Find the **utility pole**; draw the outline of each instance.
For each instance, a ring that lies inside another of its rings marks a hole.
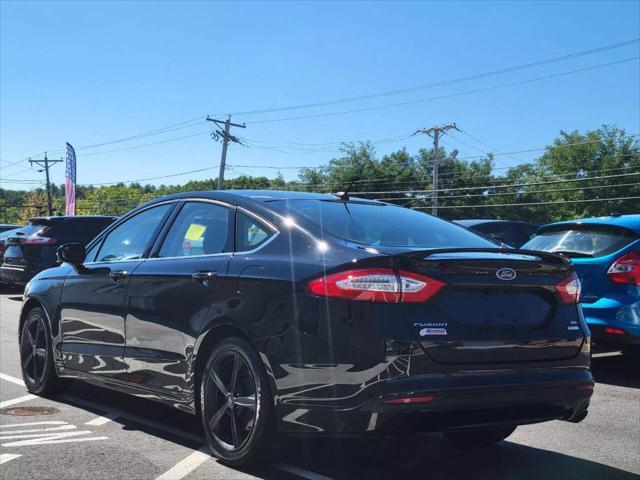
[[[240,140],[236,137],[230,134],[230,127],[246,128],[246,124],[238,124],[232,123],[229,116],[225,121],[214,119],[208,116],[207,115],[207,120],[215,123],[217,127],[215,131],[212,134],[212,138],[217,141],[222,137],[222,151],[220,163],[219,177],[218,178],[217,187],[218,191],[223,189],[224,175],[225,170],[227,149],[229,141],[236,143],[241,144]],[[219,129],[223,124],[224,126],[224,130]]]
[[[438,214],[438,195],[439,173],[439,137],[451,129],[459,130],[455,123],[451,123],[449,124],[444,124],[429,128],[418,129],[413,135],[421,133],[431,136],[433,138],[434,152],[432,176],[433,181],[432,192],[432,215],[437,216]]]
[[[50,181],[49,168],[54,164],[62,162],[63,160],[62,158],[58,159],[48,159],[46,151],[43,159],[28,159],[30,164],[33,165],[34,163],[44,169],[39,172],[45,171],[46,180],[47,206],[48,215],[50,216],[53,215],[53,211],[51,190]]]

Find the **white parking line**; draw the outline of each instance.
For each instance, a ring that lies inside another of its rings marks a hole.
[[[101,426],[119,417],[120,415],[116,412],[112,411],[102,416],[100,416],[92,420],[85,423],[85,425],[94,426]]]
[[[282,463],[279,463],[273,466],[281,470],[298,476],[304,478],[308,480],[333,480],[332,478],[327,476],[306,470],[295,466]]]
[[[27,395],[2,402],[0,402],[0,408],[4,408],[12,405],[28,401],[39,397],[30,394],[28,395]]]
[[[617,351],[615,352],[609,352],[593,353],[592,356],[594,358],[602,358],[606,357],[619,356],[621,353]]]
[[[0,380],[4,380],[21,386],[25,386],[24,382],[22,379],[18,378],[2,373],[0,373]]]
[[[164,473],[155,479],[158,480],[179,480],[183,478],[207,460],[211,459],[210,450],[208,446],[204,446],[191,454]]]
[[[21,457],[21,455],[19,454],[0,454],[0,465],[4,464],[8,462],[17,458]]]
[[[85,425],[100,426],[119,417],[169,433],[191,440],[205,443],[205,438],[164,424],[131,414],[70,395],[65,394],[58,397],[69,402],[108,412],[106,414],[85,423]],[[155,480],[178,480],[183,478],[207,460],[212,459],[209,447],[206,445],[194,452]],[[274,466],[281,470],[309,480],[333,480],[326,476],[284,463],[280,463]],[[37,397],[33,395],[26,396],[0,403],[0,407],[29,400]],[[15,384],[25,386],[21,379],[0,373],[0,380],[4,380]],[[241,478],[251,479],[256,477],[246,474],[241,474]],[[1,456],[3,463],[17,457],[7,454],[10,458],[5,459]],[[220,464],[216,462],[216,465],[225,470],[232,470]],[[240,474],[240,472],[233,470],[234,474]]]

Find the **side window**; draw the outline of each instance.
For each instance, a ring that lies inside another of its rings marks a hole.
[[[184,205],[170,229],[163,243],[158,256],[163,257],[177,257],[216,254],[231,251],[229,244],[229,229],[230,221],[233,210],[216,204],[204,202],[189,202]]]
[[[252,217],[241,212],[238,212],[237,219],[236,236],[237,234],[237,245],[236,250],[241,252],[252,250],[256,248],[268,240],[274,233],[273,231]]]
[[[109,233],[103,242],[95,261],[98,262],[111,262],[136,259],[141,258],[150,241],[152,236],[172,206],[171,204],[165,204],[145,210],[126,221]]]
[[[96,254],[102,242],[102,241],[96,243],[93,247],[86,252],[85,261],[85,263],[92,262],[96,261],[95,260]]]

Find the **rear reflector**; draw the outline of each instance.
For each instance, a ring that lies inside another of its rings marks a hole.
[[[617,335],[625,335],[625,333],[622,329],[608,327],[604,329],[604,331],[606,334]]]
[[[628,284],[640,286],[640,253],[633,251],[624,255],[613,263],[607,271],[607,275],[612,282],[620,284]]]
[[[383,404],[413,404],[428,403],[434,400],[435,396],[412,396],[410,397],[402,397],[387,399],[382,401]]]
[[[581,285],[577,276],[574,271],[572,274],[567,277],[555,286],[555,287],[563,304],[576,304],[580,302]]]
[[[351,300],[388,303],[410,303],[425,302],[434,295],[443,287],[444,283],[426,276],[406,271],[398,271],[388,268],[368,268],[340,272],[312,280],[308,284],[309,291],[318,296]]]

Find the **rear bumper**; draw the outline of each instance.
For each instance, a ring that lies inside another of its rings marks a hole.
[[[604,297],[592,304],[582,304],[582,309],[587,323],[592,334],[592,340],[597,348],[622,347],[632,345],[640,345],[640,300],[629,298],[616,299]]]
[[[282,418],[281,429],[285,431],[356,435],[391,434],[488,427],[504,425],[519,425],[557,419],[579,422],[586,414],[594,384],[590,371],[586,369],[567,369],[559,371],[515,371],[508,373],[475,373],[451,375],[423,375],[386,381],[382,393],[357,409],[337,411],[333,410],[297,410]],[[392,400],[413,398],[423,398],[423,403],[386,403]]]
[[[3,283],[19,285],[25,285],[34,276],[38,273],[38,270],[29,266],[17,265],[3,264],[0,267],[0,281]]]

